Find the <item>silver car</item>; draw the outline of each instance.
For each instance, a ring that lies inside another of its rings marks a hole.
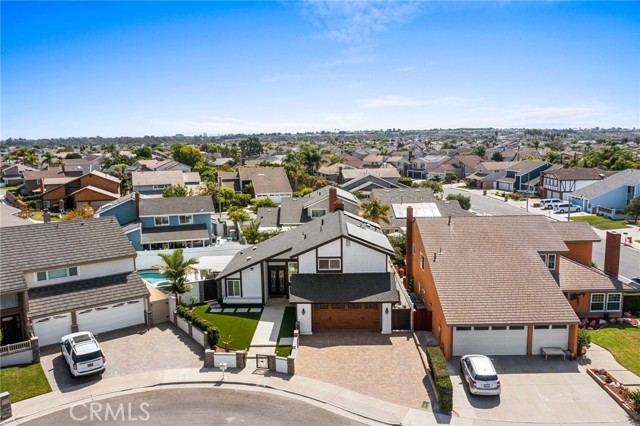
[[[461,357],[461,368],[464,378],[468,385],[470,393],[477,395],[500,395],[501,391],[501,386],[500,381],[491,360],[487,356],[481,355],[466,355]]]

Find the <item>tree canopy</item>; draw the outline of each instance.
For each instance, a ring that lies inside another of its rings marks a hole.
[[[380,224],[381,222],[387,224],[391,224],[388,218],[388,214],[390,210],[390,206],[381,203],[379,199],[374,199],[373,201],[366,203],[361,204],[360,208],[362,211],[362,217],[376,223]]]
[[[171,147],[171,155],[175,160],[187,165],[193,167],[200,162],[204,162],[204,157],[202,153],[198,149],[194,147],[189,145],[176,144]]]
[[[445,198],[448,200],[457,200],[462,208],[465,210],[469,210],[471,206],[471,200],[470,196],[466,196],[462,194],[450,194]]]
[[[165,188],[163,192],[162,196],[166,198],[177,197],[185,197],[193,195],[193,190],[184,185],[172,185]]]

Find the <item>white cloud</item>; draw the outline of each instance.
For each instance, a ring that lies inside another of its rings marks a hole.
[[[402,23],[417,15],[421,7],[421,2],[417,1],[342,1],[322,0],[320,1],[307,1],[302,4],[303,14],[312,20],[314,25],[320,28],[324,37],[347,44],[367,44],[374,33],[388,31],[392,25]]]
[[[482,101],[482,98],[463,98],[454,96],[431,99],[416,99],[404,96],[397,96],[392,95],[362,100],[360,103],[364,108],[395,107],[408,107],[428,105],[459,106],[473,104]]]

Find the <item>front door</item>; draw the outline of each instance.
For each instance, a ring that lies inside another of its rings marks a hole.
[[[269,295],[272,296],[287,296],[286,268],[283,264],[282,266],[268,266],[268,273]]]
[[[203,285],[204,287],[204,301],[210,301],[216,299],[217,299],[217,284],[215,280],[205,280]]]
[[[1,345],[5,345],[9,344],[16,343],[23,341],[20,319],[20,314],[15,314],[15,315],[3,317],[0,324],[2,333],[2,340]]]

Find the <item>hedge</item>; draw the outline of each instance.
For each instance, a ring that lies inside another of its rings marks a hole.
[[[453,388],[449,374],[445,357],[440,347],[426,347],[425,350],[430,369],[435,383],[438,400],[441,411],[446,413],[451,412],[452,408]]]
[[[636,314],[640,312],[640,294],[634,295],[629,294],[625,294],[623,300],[623,311],[626,312],[636,313]]]
[[[219,329],[206,320],[199,316],[194,313],[187,308],[183,306],[179,305],[176,309],[177,313],[182,317],[197,327],[201,330],[207,333],[207,341],[211,349],[218,343],[220,334]]]

